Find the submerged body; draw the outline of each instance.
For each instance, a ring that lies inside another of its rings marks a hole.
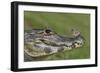
[[[24,37],[25,46],[25,50],[24,51],[29,55],[33,57],[37,57],[45,55],[48,55],[59,52],[72,49],[74,48],[81,47],[82,46],[84,41],[82,36],[80,34],[76,36],[72,37],[67,37],[61,36],[54,32],[53,32],[50,30],[35,29],[29,32],[25,32]]]

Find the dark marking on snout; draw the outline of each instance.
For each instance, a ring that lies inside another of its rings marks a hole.
[[[51,53],[52,52],[50,48],[49,47],[45,47],[47,48],[44,48],[45,53]]]
[[[64,48],[60,48],[56,51],[60,52],[64,50]]]

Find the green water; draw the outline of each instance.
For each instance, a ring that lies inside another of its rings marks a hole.
[[[85,59],[90,58],[90,16],[89,14],[73,13],[59,13],[43,12],[35,12],[25,11],[24,14],[24,25],[25,31],[28,31],[34,29],[44,29],[48,27],[53,30],[60,35],[67,36],[71,36],[71,29],[75,29],[81,32],[82,35],[85,39],[85,43],[82,47],[73,49],[69,51],[62,52],[55,54],[40,58],[36,59],[36,60],[34,59],[33,61],[51,60],[57,60],[72,59]]]

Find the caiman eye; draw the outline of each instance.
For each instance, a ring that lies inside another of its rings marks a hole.
[[[52,31],[48,29],[45,30],[46,33],[50,33]]]

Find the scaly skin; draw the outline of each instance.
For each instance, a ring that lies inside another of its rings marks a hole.
[[[50,30],[44,31],[46,30],[39,29],[35,29],[27,33],[25,33],[24,37],[25,47],[24,51],[30,56],[35,57],[44,56],[45,55],[49,55],[54,53],[61,52],[66,50],[70,50],[74,48],[77,48],[83,46],[84,42],[83,44],[84,41],[81,35],[80,34],[74,37],[65,37],[58,35]]]

